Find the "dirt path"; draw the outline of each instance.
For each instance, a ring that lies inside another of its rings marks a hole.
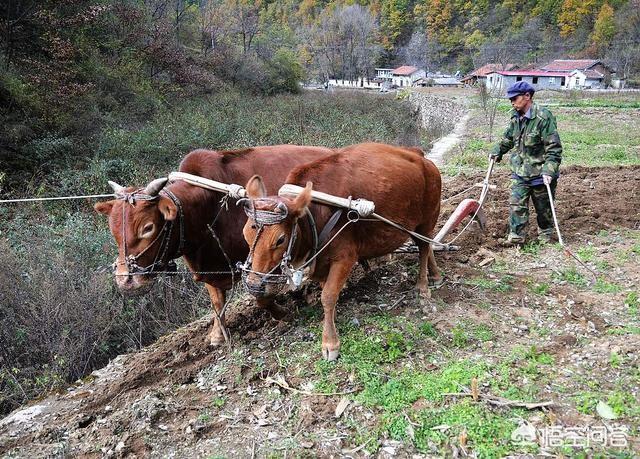
[[[433,145],[430,151],[426,156],[440,168],[444,163],[444,156],[460,143],[470,116],[468,113],[461,118],[456,124],[452,132],[436,141]]]

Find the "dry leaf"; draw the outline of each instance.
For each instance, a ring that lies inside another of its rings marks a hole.
[[[466,430],[464,430],[460,433],[459,438],[459,443],[462,448],[465,448],[467,440],[467,434]]]
[[[479,397],[479,394],[478,381],[476,377],[473,377],[471,383],[471,392],[473,400],[477,402]]]
[[[350,403],[351,402],[347,398],[343,397],[338,404],[335,410],[335,417],[338,418],[342,415]]]
[[[252,412],[253,414],[256,418],[262,418],[266,417],[267,406],[266,404],[256,409]]]

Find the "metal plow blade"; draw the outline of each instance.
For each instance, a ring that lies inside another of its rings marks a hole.
[[[441,242],[448,233],[454,229],[469,215],[474,214],[474,218],[478,221],[482,230],[484,230],[486,226],[486,216],[480,205],[479,201],[472,199],[464,199],[458,206],[454,212],[451,215],[442,228],[434,238],[435,241]]]

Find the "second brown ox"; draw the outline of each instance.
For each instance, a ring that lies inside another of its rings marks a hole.
[[[268,197],[262,177],[253,176],[245,187],[255,209],[282,214],[283,220],[274,224],[261,225],[249,217],[244,228],[244,235],[252,250],[250,254],[251,266],[247,281],[253,291],[260,291],[269,296],[271,285],[264,285],[264,273],[275,272],[287,249],[295,227],[297,232],[291,252],[293,266],[299,266],[312,248],[312,237],[304,225],[295,225],[296,221],[303,216],[308,208],[316,221],[319,230],[326,225],[335,209],[311,202],[311,188],[337,196],[369,199],[376,204],[376,213],[422,235],[432,237],[439,214],[441,195],[441,177],[437,167],[418,150],[368,142],[348,147],[332,155],[292,169],[285,183],[307,187],[295,200],[277,196]],[[360,221],[346,227],[317,258],[311,274],[312,279],[320,282],[322,287],[321,300],[324,312],[322,351],[325,360],[335,360],[339,355],[340,342],[335,326],[337,299],[354,265],[359,261],[381,256],[392,252],[406,241],[407,234],[380,221]],[[417,288],[422,296],[429,297],[428,273],[435,284],[441,280],[431,245],[417,240],[420,253],[419,259],[420,269]],[[334,228],[333,234],[343,225],[347,216],[343,215]]]

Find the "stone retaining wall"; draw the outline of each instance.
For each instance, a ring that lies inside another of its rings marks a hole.
[[[432,94],[411,91],[409,95],[409,101],[418,112],[418,115],[424,129],[428,130],[436,138],[442,137],[452,131],[457,123],[464,115],[467,111],[466,107],[459,103],[451,99],[436,96]]]

